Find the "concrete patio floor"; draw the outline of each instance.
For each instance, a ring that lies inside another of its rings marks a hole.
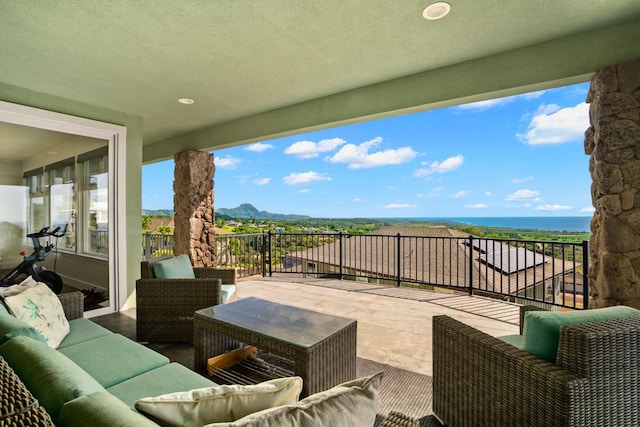
[[[357,353],[359,357],[426,375],[432,376],[432,317],[439,315],[448,315],[493,336],[518,334],[519,310],[517,305],[482,297],[377,285],[359,281],[327,279],[280,277],[242,279],[238,284],[238,298],[255,297],[293,306],[358,320],[358,338]]]

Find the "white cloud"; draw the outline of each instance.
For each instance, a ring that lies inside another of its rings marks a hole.
[[[464,110],[468,110],[483,111],[494,107],[503,106],[509,104],[514,101],[518,99],[523,99],[527,100],[536,99],[540,97],[546,91],[535,91],[537,92],[526,93],[528,94],[517,95],[494,99],[476,102],[462,105],[455,107],[457,109]]]
[[[592,206],[587,206],[589,207],[585,207],[581,209],[580,208],[580,212],[585,213],[591,213],[595,212],[595,208]]]
[[[258,142],[258,143],[251,144],[245,148],[243,149],[245,150],[255,152],[263,152],[270,149],[272,149],[275,147],[271,144],[270,144]]]
[[[476,203],[478,204],[472,204],[466,205],[463,207],[470,209],[484,209],[489,207],[489,205],[480,203]]]
[[[234,169],[241,163],[241,159],[235,158],[231,156],[224,156],[226,157],[219,158],[214,160],[214,165],[215,163],[216,168],[225,169]]]
[[[486,193],[485,191],[485,196],[486,196],[490,197],[494,195],[490,192],[488,190]]]
[[[352,200],[353,203],[358,203],[362,202],[362,199],[358,198],[355,198],[353,199]]]
[[[527,93],[528,94],[519,95],[523,98],[527,100],[536,99],[540,98],[546,91],[544,90],[540,90],[542,91],[538,91]]]
[[[458,168],[463,164],[464,160],[464,156],[460,154],[456,156],[450,157],[442,161],[443,162],[435,161],[430,163],[427,168],[423,168],[415,170],[413,175],[417,177],[429,175],[435,173],[444,173],[452,171]],[[427,165],[425,162],[423,165]]]
[[[450,198],[457,199],[464,197],[470,194],[470,192],[468,191],[461,190],[457,192],[456,193],[449,196]]]
[[[531,180],[535,177],[531,176],[527,176],[529,177],[520,178],[516,177],[517,178],[513,178],[512,182],[518,184],[526,182]]]
[[[332,139],[326,139],[322,140],[317,143],[307,140],[299,141],[286,148],[284,151],[285,154],[295,155],[298,159],[305,159],[317,157],[321,153],[332,151],[338,147],[346,143],[346,141],[340,138],[334,138]]]
[[[299,193],[304,194],[311,192],[311,190],[309,189],[301,189],[299,192]]]
[[[262,186],[262,185],[266,185],[270,182],[271,178],[257,178],[253,180],[253,182],[254,184]]]
[[[525,189],[521,189],[507,196],[506,200],[512,201],[515,200],[523,200],[536,198],[540,195],[539,191]]]
[[[408,209],[415,208],[418,206],[405,203],[391,203],[389,204],[380,206],[381,208],[386,209]]]
[[[403,164],[412,160],[416,157],[417,153],[410,147],[403,147],[396,149],[388,149],[371,153],[369,151],[382,142],[381,136],[365,142],[359,145],[351,144],[344,145],[340,150],[327,160],[336,163],[343,163],[348,164],[348,169],[355,169],[377,167],[382,166]]]
[[[569,210],[573,209],[571,206],[567,205],[562,205],[554,204],[556,205],[547,204],[546,205],[542,205],[536,206],[535,210],[538,211],[552,211]]]
[[[556,105],[542,105],[536,113],[529,124],[527,132],[523,134],[517,134],[518,139],[525,143],[530,145],[551,144],[558,144],[583,140],[585,132],[589,126],[589,106],[585,103],[581,103],[573,107],[560,108]]]
[[[332,179],[324,174],[312,171],[300,173],[292,173],[282,179],[286,184],[291,185],[295,185],[306,184],[314,182],[327,181],[331,181]]]
[[[506,105],[514,101],[514,97],[504,97],[506,98],[501,98],[489,100],[475,102],[467,104],[461,105],[454,108],[464,110],[471,110],[482,111],[498,106]]]
[[[426,197],[430,198],[434,198],[439,197],[442,195],[441,192],[443,189],[443,187],[437,187],[433,189]]]

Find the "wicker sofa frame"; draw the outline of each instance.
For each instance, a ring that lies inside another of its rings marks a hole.
[[[640,317],[579,324],[561,328],[556,364],[550,363],[447,316],[435,316],[433,320],[433,407],[435,415],[447,426],[611,426],[638,426],[640,414],[640,362],[638,356],[638,346],[640,342]],[[522,307],[522,314],[530,308]]]
[[[141,262],[141,278],[136,281],[136,319],[137,341],[144,342],[193,342],[194,331],[193,326],[193,316],[195,311],[199,309],[220,304],[222,296],[221,284],[237,284],[237,274],[235,268],[210,268],[194,267],[195,279],[162,279],[156,278],[153,272],[153,263],[166,258],[159,258],[150,262],[145,261]]]

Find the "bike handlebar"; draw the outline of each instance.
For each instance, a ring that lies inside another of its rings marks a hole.
[[[51,231],[49,231],[49,227],[43,227],[41,230],[35,233],[31,233],[26,236],[30,238],[34,238],[44,237],[48,235],[56,237],[61,237],[65,234],[63,233],[58,233],[61,227],[57,227]]]

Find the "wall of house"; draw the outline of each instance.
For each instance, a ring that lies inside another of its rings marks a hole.
[[[94,287],[99,289],[108,291],[109,287],[109,263],[107,259],[95,257],[81,256],[81,255],[59,252],[56,259],[55,253],[51,253],[47,258],[46,261],[41,264],[49,270],[54,271],[60,275],[64,284],[80,289],[90,289]]]
[[[121,219],[126,222],[126,237],[123,245],[129,255],[125,266],[127,279],[125,300],[120,302],[123,307],[135,305],[135,280],[140,276],[140,258],[141,212],[142,146],[143,140],[142,119],[125,113],[78,102],[73,100],[0,83],[0,100],[8,102],[104,122],[123,126],[127,128],[126,155],[126,168],[119,178],[126,180],[127,191],[124,197],[127,209],[117,212]]]

